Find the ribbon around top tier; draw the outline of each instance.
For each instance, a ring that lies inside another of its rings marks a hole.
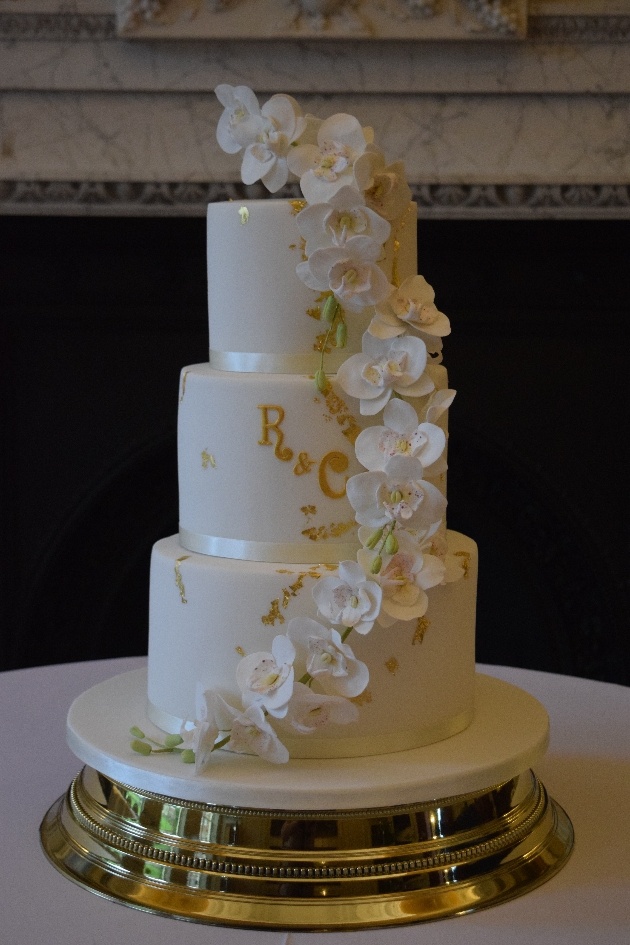
[[[180,544],[187,550],[211,556],[242,560],[272,563],[305,564],[338,564],[340,560],[355,559],[357,550],[357,542],[326,543],[318,541],[296,542],[270,542],[233,539],[193,532],[181,526],[179,532]]]
[[[213,369],[230,372],[284,374],[303,374],[312,375],[319,369],[321,356],[317,351],[295,354],[244,352],[233,352],[219,351],[211,348],[209,354],[209,364]],[[326,356],[326,373],[335,373],[350,354],[347,349],[339,349],[333,348]]]

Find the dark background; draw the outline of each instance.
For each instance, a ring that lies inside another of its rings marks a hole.
[[[459,392],[450,414],[449,477],[449,525],[473,535],[480,547],[478,659],[630,684],[628,581],[628,316],[629,223],[624,221],[422,221],[419,228],[419,270],[436,289],[438,306],[450,316],[454,331],[444,347],[450,382]],[[181,366],[207,360],[205,225],[202,219],[0,217],[3,451],[1,502],[3,527],[1,669],[146,652],[149,556],[152,542],[177,530],[176,429],[178,377]]]

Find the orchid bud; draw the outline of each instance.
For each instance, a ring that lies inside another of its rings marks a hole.
[[[322,393],[326,393],[329,387],[328,380],[324,371],[322,368],[321,368],[316,371],[315,376],[315,381],[317,389]]]
[[[347,327],[345,321],[340,321],[337,326],[336,333],[336,348],[343,348],[346,346],[347,338]]]
[[[398,540],[394,533],[390,532],[387,537],[385,544],[385,549],[387,553],[392,555],[397,553],[399,546]]]
[[[382,558],[379,554],[373,559],[370,570],[372,574],[377,574],[380,572],[382,565]]]
[[[183,763],[190,764],[195,762],[195,754],[194,750],[190,749],[184,749],[181,753],[181,759]]]
[[[135,737],[133,738],[143,739],[145,738],[145,734],[141,729],[134,725],[130,730],[130,734]]]
[[[146,742],[142,741],[136,738],[131,744],[132,750],[137,753],[142,755],[147,756],[151,754],[152,750],[151,746]]]
[[[164,744],[166,748],[173,748],[177,746],[183,742],[183,738],[177,734],[171,734],[166,736],[164,740]]]
[[[371,550],[373,550],[382,538],[384,528],[381,528],[372,533],[372,534],[366,543],[366,547]]]
[[[326,300],[322,308],[322,318],[330,324],[333,323],[337,315],[339,308],[339,304],[334,295],[329,295]]]

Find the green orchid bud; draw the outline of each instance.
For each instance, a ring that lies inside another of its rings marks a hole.
[[[366,543],[366,547],[371,550],[375,548],[380,541],[382,537],[384,528],[381,528],[372,533],[372,534]]]
[[[179,745],[183,742],[183,738],[178,734],[171,734],[166,736],[164,740],[164,744],[166,748],[173,748]]]
[[[146,742],[142,741],[138,739],[132,740],[131,746],[132,750],[137,753],[142,755],[147,756],[151,754],[152,750],[151,746]]]
[[[382,567],[382,558],[379,554],[373,559],[370,570],[372,574],[378,574]]]
[[[322,393],[326,393],[329,387],[329,383],[324,370],[321,368],[316,371],[315,376],[315,381],[317,389]]]
[[[139,728],[137,726],[133,726],[130,730],[130,734],[135,737],[133,738],[143,739],[146,737],[144,732]]]
[[[347,327],[345,321],[340,321],[337,326],[336,333],[336,348],[345,348],[347,341]]]
[[[339,308],[339,303],[334,295],[329,295],[324,304],[321,311],[323,320],[324,320],[330,324],[332,324],[337,316]]]
[[[181,753],[181,759],[183,763],[190,764],[195,762],[195,754],[194,750],[190,749],[184,749]]]
[[[387,553],[392,555],[397,553],[399,546],[398,540],[394,533],[390,532],[386,540],[385,545],[385,549]]]

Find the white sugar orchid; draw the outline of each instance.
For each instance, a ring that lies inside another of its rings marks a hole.
[[[355,443],[355,450],[358,461],[369,471],[383,470],[388,460],[393,456],[398,455],[415,457],[421,462],[424,469],[424,476],[436,476],[445,469],[445,463],[440,464],[446,445],[446,436],[441,427],[428,422],[418,423],[418,416],[412,406],[398,397],[389,401],[385,408],[383,415],[384,426],[370,426],[361,431]]]
[[[358,523],[376,528],[395,522],[415,531],[419,540],[435,533],[445,515],[446,499],[434,485],[423,480],[423,469],[420,461],[412,457],[397,455],[388,460],[383,471],[366,472],[355,475],[348,480],[346,487],[347,497],[355,511]]]
[[[308,206],[297,215],[296,222],[300,235],[305,239],[305,253],[308,258],[317,249],[343,245],[350,237],[358,235],[368,236],[381,245],[385,243],[391,233],[391,227],[388,222],[366,206],[362,195],[355,189],[349,186],[344,186],[326,203],[321,203]]]
[[[199,773],[205,769],[209,762],[219,733],[219,726],[216,719],[215,708],[215,698],[212,692],[204,690],[202,685],[198,683],[196,688],[195,711],[195,721],[188,720],[183,723],[179,733],[183,740],[181,745],[182,749],[192,749],[195,754],[195,772]]]
[[[359,710],[352,702],[343,697],[315,692],[307,685],[297,682],[294,689],[287,716],[280,723],[284,729],[289,727],[302,734],[308,735],[331,724],[349,724],[357,721],[359,716]]]
[[[276,733],[268,721],[261,705],[257,703],[250,704],[244,711],[237,710],[226,702],[219,695],[215,695],[215,713],[222,730],[229,731],[229,740],[226,747],[230,750],[238,753],[255,754],[272,763],[286,763],[289,759],[289,753],[286,747],[280,742]]]
[[[236,679],[245,706],[256,704],[262,706],[271,716],[280,717],[286,715],[288,703],[292,693],[294,678],[293,664],[295,657],[295,648],[287,636],[279,635],[273,639],[271,652],[256,652],[243,657],[237,666]]]
[[[433,391],[435,384],[425,372],[427,364],[427,352],[425,343],[417,337],[401,336],[391,339],[378,339],[367,332],[363,334],[362,353],[350,356],[341,366],[337,374],[337,382],[347,394],[360,400],[360,412],[364,415],[374,415],[384,408],[394,392],[407,396],[423,396]]]
[[[370,148],[358,159],[355,166],[355,179],[357,187],[364,193],[367,205],[382,217],[391,221],[400,219],[408,207],[411,200],[411,191],[407,183],[403,162],[396,162],[388,166],[382,153],[374,148]]]
[[[217,127],[217,139],[222,149],[229,153],[236,153],[244,149],[241,170],[241,179],[249,186],[260,179],[270,192],[278,191],[287,182],[289,171],[287,158],[293,143],[304,133],[306,122],[298,104],[291,96],[280,94],[272,96],[261,108],[254,93],[245,86],[233,87],[225,84],[217,86],[215,93],[225,108]]]
[[[356,117],[346,114],[336,114],[321,122],[317,128],[317,143],[305,143],[293,148],[288,157],[289,169],[300,178],[300,186],[304,197],[309,204],[327,203],[334,194],[346,185],[354,185],[354,164],[371,144],[374,135],[371,128],[362,128]]]
[[[449,334],[451,329],[449,319],[437,309],[434,302],[435,294],[432,288],[422,276],[416,275],[408,278],[381,304],[376,307],[375,316],[367,330],[377,338],[390,338],[403,334],[410,327],[420,332],[426,342],[441,338]]]
[[[357,235],[349,238],[343,245],[315,250],[307,260],[298,264],[296,271],[299,278],[310,288],[320,291],[331,291],[346,310],[356,312],[384,300],[390,293],[392,288],[386,276],[378,264],[382,249],[382,245],[367,235]]]
[[[397,528],[396,532],[398,548],[394,555],[383,554],[381,567],[377,576],[382,589],[383,595],[381,610],[377,619],[380,626],[387,628],[391,626],[397,621],[407,621],[417,619],[426,613],[429,601],[426,591],[430,588],[444,582],[446,567],[439,557],[425,552],[421,546],[403,529]],[[358,560],[368,571],[378,552],[365,547],[358,552]],[[369,540],[371,529],[360,529],[360,537]]]
[[[360,634],[366,634],[371,630],[380,609],[382,594],[379,584],[372,579],[368,579],[362,567],[355,561],[341,561],[338,567],[337,574],[324,576],[316,584],[313,590],[313,596],[321,616],[335,625],[352,628]]]
[[[439,420],[452,404],[457,392],[451,389],[442,389],[433,392],[424,407],[424,415],[427,423],[435,423]]]
[[[352,698],[363,692],[369,682],[369,672],[366,664],[356,659],[350,646],[343,642],[340,634],[336,629],[326,627],[312,619],[296,617],[289,622],[287,633],[296,645],[304,652],[307,674],[311,676],[325,692]]]

